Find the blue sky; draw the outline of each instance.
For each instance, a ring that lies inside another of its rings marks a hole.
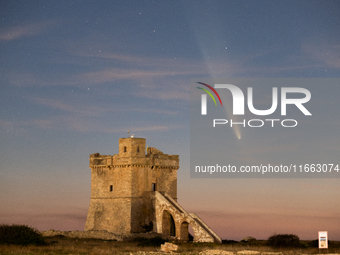
[[[93,153],[118,154],[118,139],[127,136],[128,129],[137,137],[145,137],[148,144],[170,154],[180,154],[180,169],[178,173],[178,195],[180,204],[189,211],[197,212],[223,239],[237,239],[250,235],[263,240],[274,233],[294,233],[305,239],[316,239],[318,230],[328,230],[330,239],[340,240],[340,231],[334,226],[339,220],[339,179],[232,179],[191,179],[189,172],[190,140],[190,80],[209,77],[310,78],[340,78],[339,1],[28,1],[1,1],[0,6],[0,111],[0,204],[0,219],[5,223],[19,223],[31,225],[41,230],[54,229],[66,230],[83,229],[90,198],[90,170],[88,166],[88,156]],[[328,111],[323,113],[323,121],[327,120],[329,132],[321,132],[315,139],[322,147],[331,147],[333,154],[340,151],[338,140],[334,135],[339,128],[339,119],[333,117],[338,108],[336,101],[338,90],[327,88],[328,93],[334,96]],[[329,103],[328,98],[320,96],[318,100]]]

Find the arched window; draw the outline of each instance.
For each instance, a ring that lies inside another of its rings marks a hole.
[[[127,149],[125,145],[124,148],[124,152],[127,152]]]

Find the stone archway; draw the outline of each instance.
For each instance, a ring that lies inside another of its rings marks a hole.
[[[180,228],[180,240],[183,241],[189,241],[189,223],[185,221],[181,223]]]
[[[187,212],[171,197],[167,194],[156,191],[151,193],[155,198],[155,212],[156,220],[154,230],[155,228],[157,232],[169,237],[175,237],[179,240],[192,240],[192,238],[194,242],[211,242],[222,243],[221,238],[209,228],[196,214]]]
[[[169,212],[170,211],[165,210],[163,211],[162,220],[162,234],[166,235],[167,236],[176,236],[176,228],[174,220],[172,216]]]

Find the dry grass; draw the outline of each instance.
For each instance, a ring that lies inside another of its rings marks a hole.
[[[47,246],[20,246],[0,245],[0,254],[60,254],[81,254],[85,255],[106,254],[124,254],[128,255],[133,254],[165,254],[160,252],[160,246],[154,247],[148,247],[140,246],[140,243],[136,242],[125,242],[109,241],[94,239],[74,239],[60,236],[46,238],[46,241],[50,244]],[[235,244],[224,244],[220,245],[214,244],[184,243],[179,245],[178,253],[181,254],[227,254],[227,252],[231,252],[235,255],[249,255],[256,253],[251,251],[259,252],[262,255],[288,255],[311,254],[319,254],[319,250],[315,248],[280,249],[276,250],[263,245],[251,246],[239,243]],[[328,252],[334,254],[340,254],[340,242],[338,242],[337,248],[330,248]],[[320,253],[326,254],[327,250],[324,250]]]

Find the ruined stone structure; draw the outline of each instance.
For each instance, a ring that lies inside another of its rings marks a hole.
[[[188,241],[188,226],[191,225],[194,235],[194,242],[216,242],[221,243],[221,239],[195,214],[186,212],[177,202],[177,171],[179,167],[179,155],[168,155],[152,147],[145,149],[146,142],[144,138],[119,138],[119,154],[113,155],[101,155],[97,153],[90,155],[91,180],[91,200],[86,223],[85,230],[105,230],[122,236],[134,233],[140,233],[152,231],[169,236],[174,236],[179,240]]]

